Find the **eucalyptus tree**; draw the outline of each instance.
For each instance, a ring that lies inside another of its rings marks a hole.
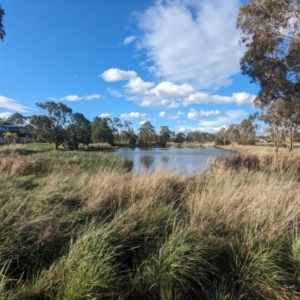
[[[176,133],[174,141],[175,143],[179,143],[179,144],[183,143],[186,139],[186,134],[182,133],[184,132],[179,132],[177,133]]]
[[[157,141],[157,134],[156,134],[154,126],[148,121],[142,124],[142,125],[138,130],[139,134],[138,135],[138,143],[146,145],[149,145],[156,141]]]
[[[229,126],[226,131],[227,131],[227,137],[230,142],[232,146],[237,142],[240,136],[239,129],[238,130],[238,125],[234,124],[233,124],[229,125]]]
[[[299,129],[300,123],[300,102],[294,99],[291,101],[287,101],[280,99],[271,104],[267,107],[265,107],[263,112],[261,113],[260,118],[263,121],[268,125],[267,129],[270,137],[274,145],[276,153],[278,153],[278,149],[280,144],[281,143],[285,144],[288,151],[292,152],[294,147],[294,143],[295,135]]]
[[[225,144],[226,146],[226,143],[228,139],[228,133],[225,127],[221,127],[221,128],[217,134],[217,138],[221,140],[224,146]]]
[[[175,133],[171,131],[168,126],[162,126],[160,127],[161,129],[159,133],[159,140],[162,144],[166,144],[171,138],[174,134]]]
[[[83,114],[79,113],[74,113],[71,117],[71,122],[66,129],[66,136],[65,143],[68,148],[78,150],[80,142],[81,144],[88,145],[91,141],[91,125],[89,120],[85,118]]]
[[[27,127],[29,132],[37,137],[50,143],[54,143],[54,149],[57,150],[59,145],[63,144],[66,138],[66,129],[67,125],[70,121],[72,113],[72,109],[68,107],[64,104],[59,102],[48,101],[44,103],[36,103],[36,106],[41,110],[41,115],[35,115],[31,116],[29,125]]]
[[[113,130],[111,126],[110,127],[111,120],[108,118],[95,117],[91,125],[91,139],[93,143],[101,142],[106,143],[110,143],[108,144],[114,145],[114,139]]]
[[[26,117],[19,113],[14,113],[14,114],[7,118],[7,121],[14,125],[16,125],[23,126],[27,124],[27,123],[30,119],[30,117]]]
[[[257,126],[253,123],[255,118],[257,117],[256,113],[255,115],[249,115],[248,118],[242,120],[242,121],[238,126],[239,136],[240,140],[245,147],[246,143],[252,143],[250,142],[254,141],[255,133]]]
[[[240,43],[246,47],[246,51],[240,62],[243,74],[248,75],[252,82],[257,82],[261,87],[255,100],[255,104],[260,107],[264,107],[274,101],[281,99],[288,101],[292,101],[292,99],[300,100],[300,17],[300,1],[296,0],[249,0],[240,6],[237,22],[237,28],[241,29],[241,34]]]

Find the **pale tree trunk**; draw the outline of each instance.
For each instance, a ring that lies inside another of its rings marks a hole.
[[[278,155],[280,143],[282,139],[283,130],[278,128],[279,127],[275,124],[272,124],[270,128],[271,135],[270,136],[272,140],[273,144],[275,148],[276,157],[278,157]]]

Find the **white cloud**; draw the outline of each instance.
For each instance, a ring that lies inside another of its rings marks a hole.
[[[149,93],[153,94],[157,97],[159,98],[178,99],[186,97],[194,91],[193,87],[191,85],[187,84],[178,85],[171,82],[166,81],[160,83],[154,88],[149,91]]]
[[[243,119],[247,117],[247,113],[243,110],[230,110],[228,111],[227,111],[223,114],[219,116],[214,120],[201,120],[198,125],[202,128],[220,128],[225,126],[225,127],[231,124],[239,124]]]
[[[224,125],[216,127],[198,127],[194,130],[198,130],[203,132],[214,133],[218,133],[216,132],[220,131],[221,128],[225,127],[227,129],[228,126]]]
[[[179,111],[175,114],[171,114],[164,112],[166,111],[162,111],[158,113],[160,114],[158,115],[162,118],[165,118],[171,120],[175,120],[179,118],[179,116],[183,114],[181,111]]]
[[[124,80],[128,80],[133,79],[137,77],[137,73],[134,71],[124,71],[117,68],[110,68],[102,73],[102,74],[98,76],[103,78],[102,79],[108,82],[114,82]]]
[[[13,113],[7,112],[1,112],[0,114],[0,118],[3,119],[8,119],[12,114]]]
[[[140,106],[145,107],[154,107],[173,108],[178,108],[180,105],[180,101],[174,100],[164,99],[160,99],[154,96],[145,96],[143,97],[136,97],[128,98],[128,100],[131,100],[135,102]]]
[[[152,6],[138,15],[138,23],[143,35],[141,40],[140,47],[146,50],[149,59],[153,62],[155,69],[153,68],[155,75],[175,82],[195,82],[199,88],[216,88],[230,84],[230,77],[240,71],[239,60],[245,50],[238,45],[239,33],[236,29],[236,19],[238,8],[240,4],[239,0],[230,0],[226,1],[218,0],[213,1],[209,0],[196,1],[186,0],[171,0],[167,1],[157,0]]]
[[[120,114],[122,115],[119,117],[124,118],[130,119],[128,118],[146,118],[147,116],[147,114],[138,112],[130,112],[132,113],[128,113]]]
[[[144,81],[139,77],[136,78],[133,78],[129,80],[128,84],[125,85],[125,86],[130,92],[135,93],[139,93],[143,92],[148,89],[155,85],[151,82],[146,82]]]
[[[233,98],[235,103],[238,105],[242,106],[243,105],[253,105],[253,102],[256,97],[256,96],[250,94],[245,92],[241,92],[239,93],[234,93],[232,94],[232,98]]]
[[[186,128],[182,127],[178,129],[177,132],[182,132],[183,134],[186,130]]]
[[[206,93],[200,92],[196,92],[198,93],[191,94],[185,99],[183,101],[183,105],[186,106],[193,104],[202,104],[211,102],[214,103],[221,104],[225,104],[234,103],[240,106],[244,106],[253,104],[253,102],[256,96],[245,92],[242,92],[234,93],[230,96],[212,95]]]
[[[103,113],[98,116],[101,118],[110,118],[111,116],[111,114],[109,113]]]
[[[120,91],[113,89],[109,87],[108,86],[107,90],[109,93],[115,97],[122,97],[122,93]]]
[[[220,111],[216,110],[212,111],[205,111],[203,110],[197,111],[193,109],[191,109],[189,113],[187,115],[188,118],[194,120],[199,120],[205,117],[213,115],[217,115],[220,114]]]
[[[81,100],[85,97],[80,97],[77,95],[69,95],[65,96],[59,99],[59,100],[64,101],[64,100],[67,101],[72,101],[70,102],[79,101]]]
[[[90,100],[97,99],[101,98],[100,94],[90,94],[92,95],[85,96],[85,100]]]
[[[101,95],[99,94],[92,94],[87,96],[69,95],[65,96],[59,99],[61,101],[67,101],[74,102],[82,100],[92,100],[101,98]],[[56,101],[57,99],[52,97],[48,97],[49,100]]]
[[[139,125],[142,125],[147,122],[145,121],[141,121],[140,120]]]
[[[22,105],[16,101],[10,98],[3,96],[0,95],[0,107],[15,111],[20,112],[26,112],[28,108]]]
[[[123,44],[126,45],[127,45],[133,42],[136,38],[136,36],[132,36],[134,35],[130,36],[129,36],[124,39]]]
[[[159,116],[163,118],[165,118],[167,113],[165,111],[161,111],[160,113],[159,111]]]

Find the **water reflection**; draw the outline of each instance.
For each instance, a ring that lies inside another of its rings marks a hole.
[[[134,173],[138,173],[146,169],[152,171],[153,171],[162,164],[164,168],[172,169],[182,174],[189,175],[193,175],[198,172],[202,172],[208,167],[209,163],[214,156],[225,156],[232,153],[231,151],[215,148],[188,148],[182,147],[178,148],[174,147],[160,148],[135,148],[121,148],[114,150],[114,151],[127,157],[132,160],[134,165],[133,170]]]
[[[163,164],[166,164],[167,165],[169,161],[169,157],[164,156],[160,158],[160,162]]]
[[[149,169],[151,170],[154,166],[154,157],[152,156],[141,156],[140,159],[141,164],[144,168]]]

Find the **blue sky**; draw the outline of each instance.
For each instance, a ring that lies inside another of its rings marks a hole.
[[[6,34],[3,43],[0,39],[0,117],[4,118],[16,112],[28,116],[41,113],[36,109],[35,103],[50,100],[62,102],[72,108],[74,112],[81,112],[91,121],[95,116],[116,117],[132,122],[135,129],[139,128],[143,122],[150,121],[158,132],[161,125],[167,125],[173,130],[186,132],[197,129],[202,131],[215,132],[224,126],[239,122],[249,114],[254,112],[253,103],[258,87],[250,83],[249,78],[241,75],[239,61],[245,50],[238,44],[239,34],[235,27],[236,18],[240,2],[236,0],[167,0],[150,1],[146,0],[26,0],[0,0],[0,3],[5,11],[4,24]]]

